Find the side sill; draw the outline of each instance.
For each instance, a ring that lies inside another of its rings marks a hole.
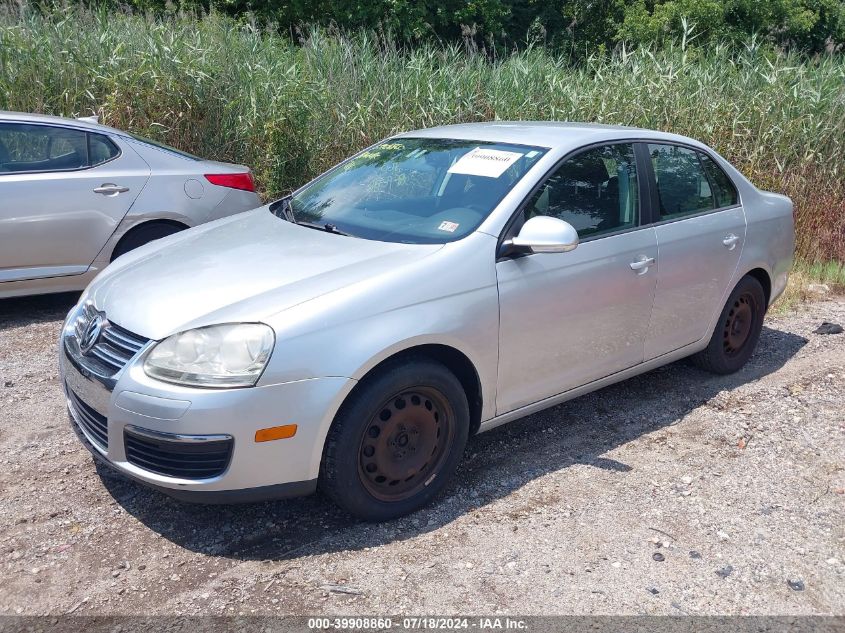
[[[586,394],[676,361],[691,355],[705,348],[710,336],[706,338],[638,365],[587,384],[502,414],[481,423],[478,433],[482,433],[517,419],[524,417]]]

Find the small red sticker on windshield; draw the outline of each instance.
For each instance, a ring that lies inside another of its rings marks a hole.
[[[458,228],[459,225],[460,224],[448,221],[444,221],[439,225],[438,229],[442,231],[453,232]]]

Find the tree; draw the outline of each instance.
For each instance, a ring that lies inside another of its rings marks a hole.
[[[716,41],[743,42],[753,34],[761,35],[781,47],[792,47],[810,53],[823,52],[845,43],[845,4],[840,0],[637,0],[626,8],[624,18],[616,33],[616,39],[638,44],[661,44],[668,40],[682,37],[686,27],[700,44]]]

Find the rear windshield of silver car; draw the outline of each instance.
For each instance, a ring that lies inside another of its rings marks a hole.
[[[203,160],[202,158],[181,150],[148,138],[136,135],[129,135],[135,140],[151,146],[155,148],[190,160],[199,161]]]
[[[359,154],[325,174],[301,190],[291,199],[289,208],[295,222],[371,240],[405,243],[443,243],[460,239],[476,229],[510,190],[545,153],[547,148],[485,141],[429,138],[398,138],[383,142]]]

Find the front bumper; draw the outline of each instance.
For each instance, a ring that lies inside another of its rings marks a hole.
[[[240,389],[199,389],[169,385],[147,377],[140,362],[150,346],[144,348],[111,378],[91,372],[76,344],[72,328],[66,326],[60,344],[60,374],[73,427],[93,455],[126,476],[180,499],[209,503],[245,502],[307,494],[315,490],[324,439],[336,411],[356,381],[341,377],[320,378]],[[255,443],[255,433],[258,429],[296,423],[297,431],[293,438]]]

